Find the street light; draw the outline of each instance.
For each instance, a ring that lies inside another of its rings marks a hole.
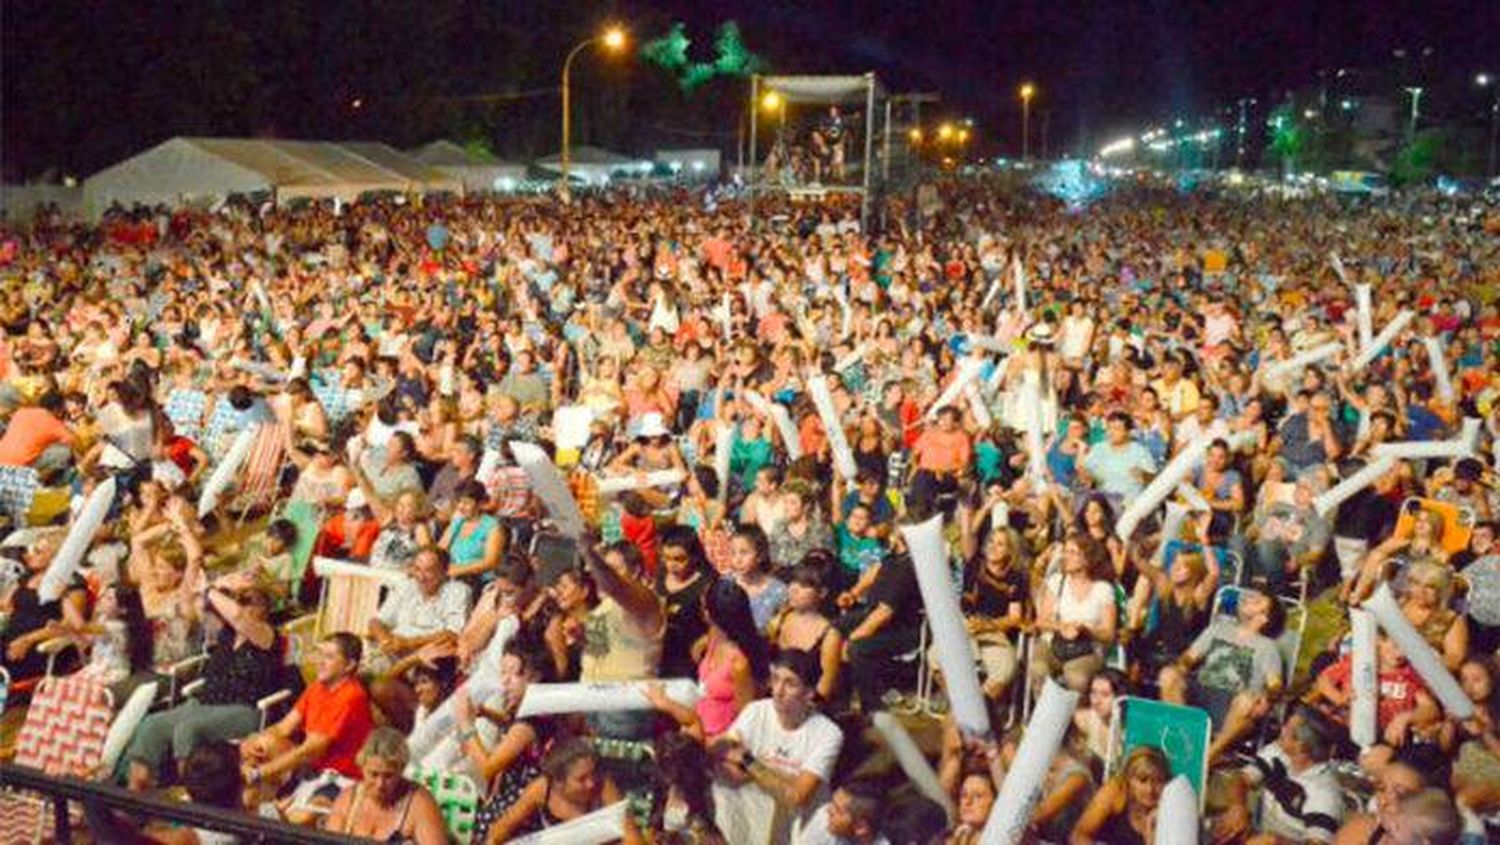
[[[1497,127],[1500,127],[1500,88],[1497,88],[1490,105],[1490,127],[1486,174],[1492,178],[1496,175],[1497,153]],[[1482,88],[1489,88],[1494,81],[1494,77],[1486,72],[1481,72],[1475,76],[1475,83]]]
[[[761,102],[761,106],[765,111],[773,113],[780,111],[784,103],[784,99],[780,93],[774,90],[768,90],[763,96]]]
[[[578,43],[566,56],[561,76],[562,122],[561,130],[562,146],[560,156],[560,190],[566,194],[568,187],[568,176],[570,160],[570,140],[571,126],[570,103],[570,76],[571,66],[575,57],[586,48],[595,43],[601,43],[606,50],[615,53],[620,52],[626,46],[628,39],[624,29],[614,25],[602,33]]]
[[[952,138],[955,130],[953,126],[949,123],[942,123],[938,129],[938,136],[940,140],[947,141]]]
[[[920,128],[914,127],[909,132],[909,138],[912,144],[920,144],[923,139],[923,133]]]
[[[1408,134],[1408,143],[1409,145],[1414,143],[1419,114],[1419,104],[1421,96],[1425,90],[1421,87],[1416,86],[1412,87],[1406,87],[1405,90],[1411,97],[1411,104]]]
[[[1031,82],[1021,84],[1019,91],[1023,106],[1023,142],[1022,161],[1029,161],[1029,104],[1035,93],[1035,87]]]

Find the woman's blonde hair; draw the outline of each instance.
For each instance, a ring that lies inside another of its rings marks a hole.
[[[1124,759],[1115,777],[1123,786],[1133,770],[1142,765],[1148,765],[1154,768],[1165,780],[1171,777],[1170,763],[1162,750],[1154,746],[1146,745],[1140,745],[1132,749]]]
[[[362,766],[371,758],[375,758],[396,763],[398,770],[404,770],[410,758],[410,751],[404,735],[394,728],[387,726],[380,726],[371,731],[358,756],[357,762]]]

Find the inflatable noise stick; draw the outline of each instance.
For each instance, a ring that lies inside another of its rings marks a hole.
[[[1036,806],[1040,799],[1045,779],[1070,724],[1080,696],[1048,678],[1044,683],[1038,702],[1026,727],[1014,759],[1002,785],[980,838],[981,845],[1018,845],[1022,840]]]
[[[923,796],[943,807],[950,821],[956,816],[952,798],[941,786],[935,773],[913,739],[897,718],[884,711],[873,714],[873,725],[881,735],[903,772]]]
[[[1348,365],[1348,371],[1353,372],[1363,369],[1380,354],[1411,321],[1415,318],[1415,314],[1409,310],[1401,310],[1382,330],[1373,340],[1370,344],[1362,348]]]
[[[1453,676],[1444,665],[1441,658],[1407,619],[1398,605],[1387,584],[1383,583],[1363,605],[1374,617],[1379,625],[1396,644],[1413,668],[1418,673],[1449,716],[1461,720],[1472,718],[1475,706]]]
[[[1352,697],[1350,715],[1350,738],[1362,748],[1368,748],[1378,741],[1377,717],[1378,711],[1378,675],[1376,649],[1377,623],[1375,617],[1368,611],[1352,607],[1349,611],[1353,636],[1352,669]]]
[[[623,800],[558,825],[512,840],[512,845],[599,845],[621,839],[626,819],[627,802]]]
[[[1343,502],[1371,484],[1390,470],[1396,463],[1394,458],[1380,456],[1347,478],[1317,496],[1314,501],[1314,505],[1320,515],[1325,517]]]
[[[944,682],[956,721],[962,730],[972,736],[988,736],[991,732],[989,716],[977,675],[975,657],[961,610],[948,563],[947,546],[942,534],[942,518],[939,514],[920,524],[903,526],[901,530],[910,552]]]
[[[857,476],[857,467],[825,377],[820,372],[807,377],[806,387],[824,427],[828,437],[835,467],[844,478],[851,480]]]
[[[1164,788],[1159,800],[1153,845],[1198,845],[1201,836],[1197,796],[1186,775],[1177,775]]]

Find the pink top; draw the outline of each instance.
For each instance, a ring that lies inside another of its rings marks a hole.
[[[732,676],[732,660],[726,655],[723,659],[714,660],[719,639],[717,632],[710,632],[708,644],[703,658],[699,664],[698,677],[703,695],[694,708],[702,723],[707,736],[712,737],[722,734],[731,726],[739,710],[735,696],[735,686]],[[730,647],[729,656],[738,652],[731,643],[725,643]]]

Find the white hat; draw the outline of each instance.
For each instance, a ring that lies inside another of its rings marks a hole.
[[[669,436],[670,432],[665,425],[662,415],[656,412],[650,412],[642,416],[638,431],[636,433],[636,438],[649,438]]]
[[[1037,344],[1044,345],[1053,343],[1054,339],[1054,333],[1052,325],[1047,322],[1043,321],[1035,324],[1026,332],[1026,339],[1033,344]]]
[[[368,506],[367,498],[364,492],[361,488],[356,487],[349,492],[345,501],[345,509],[350,511],[360,509]]]

